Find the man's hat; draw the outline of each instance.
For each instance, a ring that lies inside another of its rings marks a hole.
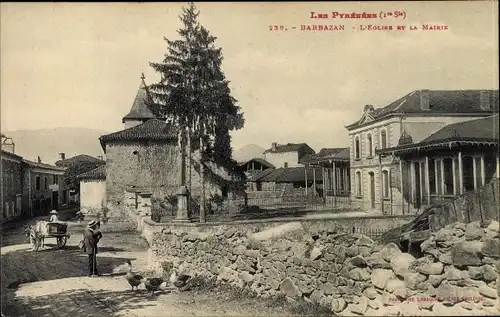
[[[93,220],[88,223],[88,227],[93,227],[97,225],[97,222],[94,220]]]
[[[55,210],[53,210],[49,213],[52,214],[57,214],[59,213]]]

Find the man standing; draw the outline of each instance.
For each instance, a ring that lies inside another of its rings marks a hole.
[[[99,241],[102,237],[100,230],[96,230],[97,225],[97,221],[90,221],[84,233],[84,239],[85,251],[88,255],[88,260],[89,276],[99,276],[97,268],[96,255],[97,257],[97,249],[98,249],[97,245]]]

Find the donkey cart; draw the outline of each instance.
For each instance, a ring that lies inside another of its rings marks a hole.
[[[64,248],[70,236],[67,224],[62,222],[54,222],[38,221],[35,225],[30,228],[30,241],[32,245],[32,249],[35,251],[38,251],[40,247],[44,247],[44,242],[45,238],[56,238],[57,246],[58,249]]]

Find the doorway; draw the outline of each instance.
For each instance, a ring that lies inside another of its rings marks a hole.
[[[22,197],[21,195],[17,195],[16,198],[16,213],[18,217],[22,216]]]
[[[374,174],[373,172],[369,172],[370,180],[370,194],[371,208],[374,209],[375,207],[375,179]]]
[[[59,197],[58,193],[59,195],[58,191],[54,191],[53,193],[52,191],[52,203],[53,209],[58,210],[59,206],[58,197]]]
[[[463,182],[464,192],[474,190],[474,167],[473,167],[475,163],[473,157],[469,156],[465,156],[463,159]]]

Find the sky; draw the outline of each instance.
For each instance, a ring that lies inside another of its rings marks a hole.
[[[236,149],[250,143],[269,148],[271,143],[306,142],[315,149],[347,146],[348,134],[345,126],[359,119],[365,105],[384,106],[410,92],[419,89],[498,89],[498,11],[495,1],[475,2],[357,2],[222,3],[196,3],[200,11],[199,21],[217,38],[216,45],[222,48],[224,56],[223,71],[231,82],[230,89],[245,113],[245,128],[232,133],[232,146]],[[147,83],[156,82],[159,77],[148,64],[163,60],[167,45],[163,38],[176,39],[182,3],[1,3],[0,41],[1,47],[0,79],[1,87],[1,130],[40,129],[55,127],[84,127],[112,132],[123,129],[121,119],[130,109],[139,86],[141,73],[145,74]],[[447,31],[360,31],[360,25],[413,25],[432,24],[449,26]],[[331,19],[332,11],[345,13],[358,12],[406,12],[406,19]],[[344,25],[345,31],[299,31],[302,24]],[[330,14],[328,19],[310,19],[311,11]],[[284,25],[288,31],[269,31],[269,25]]]

